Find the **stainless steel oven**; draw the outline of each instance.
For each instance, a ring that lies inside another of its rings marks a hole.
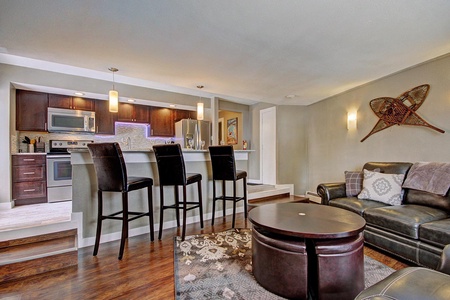
[[[72,200],[72,173],[71,156],[68,150],[70,149],[83,148],[87,148],[87,144],[94,142],[84,140],[78,141],[56,140],[50,140],[50,151],[47,155],[47,194],[48,202],[55,202]]]
[[[48,202],[65,201],[72,200],[72,171],[71,158],[70,154],[47,154],[47,192]]]

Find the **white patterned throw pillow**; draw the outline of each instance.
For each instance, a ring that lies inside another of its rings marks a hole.
[[[403,195],[402,185],[404,178],[404,174],[388,174],[373,172],[366,170],[364,170],[363,188],[361,192],[358,196],[358,199],[368,199],[377,201],[392,205],[400,205],[402,201]]]

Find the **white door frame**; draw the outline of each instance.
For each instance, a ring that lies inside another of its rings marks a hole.
[[[260,111],[260,179],[263,184],[268,184],[275,185],[277,176],[276,159],[277,152],[276,143],[276,107],[271,107]]]

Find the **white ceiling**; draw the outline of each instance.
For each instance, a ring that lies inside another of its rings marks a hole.
[[[119,71],[116,76],[118,81],[137,80],[162,89],[195,93],[197,85],[202,84],[206,93],[244,103],[264,102],[278,104],[311,104],[354,87],[450,52],[450,1],[446,0],[244,0],[170,0],[162,1],[140,0],[125,1],[121,0],[0,0],[0,54],[30,58],[102,72],[111,79],[108,67],[117,67]],[[285,95],[296,95],[287,99]]]

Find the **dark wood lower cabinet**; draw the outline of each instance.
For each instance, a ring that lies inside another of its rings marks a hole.
[[[22,205],[41,203],[47,202],[47,193],[46,170],[46,155],[25,155],[12,155],[12,196],[15,206]]]

